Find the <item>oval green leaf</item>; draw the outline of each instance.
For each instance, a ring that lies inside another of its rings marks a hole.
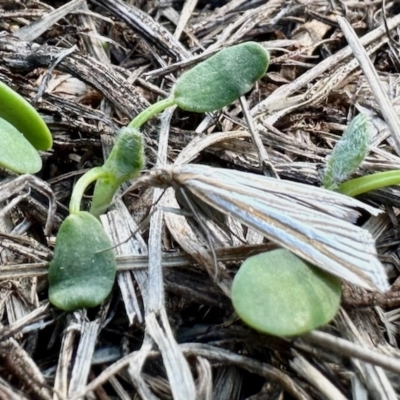
[[[37,151],[23,135],[12,125],[4,119],[0,118],[0,166],[17,173],[28,173],[32,174],[38,172],[42,167],[42,161]]]
[[[218,110],[230,104],[242,95],[246,93],[253,87],[255,82],[261,78],[265,73],[267,69],[269,61],[269,54],[263,47],[254,42],[248,42],[224,49],[185,73],[180,77],[176,83],[173,94],[174,99],[177,105],[184,110],[202,113]]]
[[[48,277],[49,281],[49,299],[52,304],[65,311],[73,311],[78,309],[95,307],[101,304],[111,292],[114,283],[116,272],[116,261],[112,250],[108,250],[112,245],[102,227],[101,223],[93,216],[85,211],[68,216],[62,224],[58,233],[53,259],[50,264]]]
[[[251,257],[244,262],[234,278],[232,289],[232,300],[234,308],[239,317],[249,326],[263,333],[281,337],[287,337],[299,335],[310,331],[331,321],[339,310],[341,295],[341,283],[338,279],[307,263],[290,252],[284,249],[279,249]]]
[[[21,96],[1,81],[0,83],[0,118],[3,118],[18,129],[37,150],[47,150],[52,147],[52,136],[46,124],[36,110]]]

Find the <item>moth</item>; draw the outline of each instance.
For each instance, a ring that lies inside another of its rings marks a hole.
[[[183,188],[209,205],[224,214],[234,217],[276,243],[316,266],[344,280],[367,289],[385,291],[389,288],[385,271],[378,258],[374,240],[369,232],[353,224],[360,215],[360,211],[364,210],[373,215],[378,215],[382,211],[350,197],[325,189],[290,181],[280,180],[250,173],[195,164],[165,166],[164,168],[156,168],[139,178],[128,191],[143,185],[148,186]]]

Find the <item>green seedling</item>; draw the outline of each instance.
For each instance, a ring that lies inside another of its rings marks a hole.
[[[121,130],[117,141],[103,166],[94,168],[84,175],[77,183],[74,189],[70,204],[70,213],[75,213],[79,212],[81,199],[87,186],[97,180],[94,193],[90,212],[97,217],[106,211],[113,198],[116,191],[122,183],[133,178],[142,171],[145,163],[143,140],[142,134],[137,129],[130,127],[126,127]]]
[[[2,82],[0,82],[0,141],[1,145],[0,152],[0,166],[16,173],[36,173],[42,168],[42,162],[37,150],[46,150],[52,146],[52,138],[47,126],[35,109],[22,97]]]
[[[50,264],[48,276],[49,282],[49,298],[51,303],[62,310],[71,311],[82,308],[89,308],[99,305],[111,292],[116,273],[116,262],[112,249],[112,244],[104,231],[100,222],[88,212],[83,211],[76,214],[69,215],[63,223],[58,233],[53,259]]]
[[[204,112],[219,110],[250,90],[254,84],[268,69],[269,54],[258,44],[249,42],[223,50],[182,75],[177,81],[170,97],[151,106],[138,115],[128,126],[120,131],[113,149],[103,166],[94,168],[82,176],[74,187],[69,207],[70,215],[63,223],[58,234],[54,257],[49,270],[49,297],[52,304],[68,312],[80,308],[93,307],[102,303],[111,290],[115,277],[115,261],[111,251],[107,250],[112,246],[106,239],[105,234],[96,218],[108,208],[118,187],[124,182],[133,178],[142,171],[145,163],[142,136],[139,131],[140,127],[151,118],[171,106],[178,106],[187,111]],[[90,214],[80,210],[81,200],[86,189],[92,182],[96,182]]]
[[[21,133],[12,125],[4,119],[0,118],[0,166],[16,173],[30,173],[32,174],[38,172],[42,166],[42,161],[37,151]]]
[[[175,105],[187,111],[198,112],[216,111],[230,104],[239,97],[249,91],[254,85],[257,80],[265,74],[269,61],[269,54],[259,44],[252,42],[247,42],[223,50],[198,65],[181,76],[177,81],[170,97],[154,104],[134,118],[128,127],[137,132],[142,125],[150,119],[167,108]],[[110,153],[111,163],[107,160],[101,170],[91,171],[81,177],[77,184],[77,189],[73,191],[70,208],[71,212],[77,212],[83,194],[88,185],[97,180],[92,205],[90,212],[97,216],[105,211],[109,205],[116,190],[122,182],[132,178],[142,169],[144,163],[143,148],[139,143],[139,136],[132,135],[133,139],[129,139],[132,143],[133,148],[124,159],[132,162],[136,166],[131,174],[125,175],[125,162],[115,163],[121,157],[115,153]],[[119,136],[115,146],[123,149],[125,144],[118,145],[120,140],[124,140],[124,136]],[[118,177],[127,175],[127,179]]]
[[[278,249],[248,258],[242,265],[234,279],[232,287],[232,302],[237,315],[249,326],[260,332],[281,337],[288,337],[302,334],[325,324],[332,320],[339,309],[341,296],[341,281],[318,268],[312,266],[285,249]]]
[[[52,136],[46,124],[34,108],[21,96],[2,82],[0,82],[0,117],[6,120],[25,136],[25,137],[32,145],[36,150],[49,150],[52,146]]]
[[[370,139],[368,131],[368,121],[366,116],[362,114],[355,117],[343,135],[334,148],[326,166],[324,180],[324,187],[335,190],[341,193],[352,197],[375,190],[391,186],[400,184],[400,170],[386,171],[372,174],[348,180],[347,179],[358,167],[364,159],[367,153]]]
[[[253,42],[247,42],[223,50],[183,74],[177,81],[170,97],[154,104],[138,116],[131,122],[130,126],[137,128],[154,116],[168,107],[176,105],[184,110],[199,113],[216,111],[230,104],[244,94],[251,90],[254,85],[266,72],[269,62],[269,53],[258,44]]]

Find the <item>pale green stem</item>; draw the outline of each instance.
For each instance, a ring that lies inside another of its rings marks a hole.
[[[113,178],[110,176],[103,179],[99,179],[96,183],[93,195],[90,211],[91,214],[98,218],[102,214],[107,210],[113,199],[115,193],[119,187],[122,182]]]
[[[80,212],[80,207],[81,201],[85,191],[90,184],[95,181],[101,178],[108,176],[108,173],[101,167],[96,167],[91,169],[83,175],[77,182],[73,189],[73,190],[69,206],[69,210],[70,214],[75,214]]]
[[[392,171],[386,171],[364,176],[359,178],[352,179],[343,183],[338,187],[337,191],[341,193],[349,196],[354,197],[360,194],[375,190],[389,186],[398,185],[400,184],[400,170],[394,170]]]
[[[158,102],[152,105],[143,111],[139,114],[130,122],[129,127],[138,129],[145,123],[154,116],[159,113],[163,111],[167,108],[175,105],[175,101],[173,97],[169,97]]]

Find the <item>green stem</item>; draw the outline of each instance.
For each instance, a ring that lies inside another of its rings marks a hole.
[[[80,204],[84,193],[87,187],[93,182],[108,175],[107,171],[106,171],[101,167],[95,167],[90,170],[83,175],[81,177],[77,182],[73,190],[69,206],[69,210],[70,214],[75,214],[80,212]]]
[[[105,212],[110,205],[113,199],[115,193],[123,181],[117,180],[111,176],[101,179],[99,179],[96,183],[93,195],[90,211],[91,214],[98,218],[102,214]]]
[[[386,171],[364,176],[359,178],[352,179],[343,183],[338,187],[337,191],[341,193],[349,196],[354,197],[360,194],[386,187],[400,184],[400,170],[393,170],[391,171]]]
[[[127,127],[138,129],[145,123],[154,116],[159,113],[163,111],[167,108],[175,105],[175,101],[173,97],[169,97],[158,102],[152,105],[143,111],[134,118]]]

